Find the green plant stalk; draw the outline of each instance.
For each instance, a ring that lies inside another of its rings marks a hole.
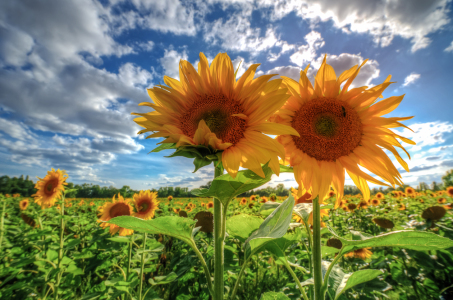
[[[129,245],[128,254],[128,260],[127,273],[126,278],[128,278],[130,273],[131,263],[132,247],[133,244],[134,232],[131,236]]]
[[[308,300],[308,298],[297,276],[292,269],[289,264],[285,261],[285,263],[284,264],[287,269],[288,270],[298,286],[304,300]]]
[[[244,262],[239,273],[231,295],[231,300],[234,300],[239,284],[241,278],[245,270],[249,260],[252,257],[253,253],[251,253],[248,257],[244,259]]]
[[[222,203],[219,199],[214,198],[214,291],[213,300],[224,300],[224,280],[223,276],[224,272],[224,250],[225,228],[225,214],[224,207]],[[214,178],[215,178],[223,174],[223,168],[219,167],[215,167],[215,171]]]
[[[328,288],[328,281],[331,271],[335,265],[343,256],[344,255],[340,255],[343,248],[342,248],[338,254],[334,259],[327,270],[325,275],[324,280],[321,291],[322,296],[323,294],[324,296]]]
[[[4,218],[6,206],[6,201],[7,200],[3,199],[2,213],[1,215],[0,232],[0,253],[2,253],[3,238],[4,232]]]
[[[63,257],[64,236],[64,231],[65,227],[64,218],[65,197],[64,194],[62,196],[60,210],[61,215],[60,230],[60,241],[58,259],[58,268],[61,268],[61,264]],[[57,274],[58,279],[56,285],[55,283],[54,298],[55,300],[58,299],[58,292],[60,280],[62,275],[61,271]]]
[[[319,195],[313,201],[313,237],[312,252],[313,268],[314,288],[315,300],[324,300],[324,294],[321,293],[323,283],[321,261],[321,220],[319,200]]]
[[[202,264],[202,266],[204,270],[207,281],[209,291],[213,296],[214,292],[212,284],[212,280],[210,272],[204,259],[201,253],[194,242],[192,240],[192,245],[190,245],[191,247],[194,251]]]
[[[142,300],[142,296],[143,280],[144,265],[145,259],[145,255],[146,241],[147,235],[145,231],[143,238],[143,250],[141,260],[140,278],[139,298],[139,300]]]

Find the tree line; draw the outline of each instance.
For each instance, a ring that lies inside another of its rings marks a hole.
[[[90,184],[86,183],[82,184],[76,184],[69,182],[64,189],[76,189],[66,196],[70,198],[111,198],[119,193],[124,197],[130,198],[135,193],[140,192],[132,189],[129,186],[125,185],[119,189],[113,186],[108,187]],[[4,195],[7,194],[19,194],[24,197],[30,197],[38,191],[34,188],[35,184],[28,176],[21,175],[19,178],[5,175],[0,177],[0,193]],[[450,186],[453,186],[453,169],[446,173],[442,178],[442,183],[438,183],[434,181],[430,184],[421,181],[415,190],[419,191],[424,191],[428,190],[435,191],[443,190]],[[272,193],[278,196],[288,196],[290,192],[283,184],[279,184],[275,187],[268,187],[249,191],[239,195],[238,197],[249,197],[252,195],[256,195],[269,197]],[[150,190],[158,193],[158,197],[166,197],[170,196],[187,198],[196,197],[188,187],[161,187],[159,188]],[[395,189],[391,187],[385,189],[382,187],[370,189],[372,195],[381,192],[385,194],[395,190],[403,192],[408,185],[404,185]],[[352,195],[359,194],[360,190],[355,186],[344,185],[344,195]],[[210,181],[206,184],[199,187],[209,189],[213,181]]]

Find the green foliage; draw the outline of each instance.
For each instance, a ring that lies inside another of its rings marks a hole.
[[[453,186],[453,169],[448,171],[447,171],[445,176],[442,177],[442,180],[445,188],[452,186]]]

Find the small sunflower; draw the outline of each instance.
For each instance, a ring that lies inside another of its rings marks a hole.
[[[267,197],[263,196],[262,195],[260,203],[266,203],[268,201]]]
[[[172,197],[171,195],[167,197],[168,202],[169,201],[172,201],[173,199],[173,195]]]
[[[206,203],[202,202],[201,205],[203,207],[207,206],[206,205]]]
[[[88,205],[93,206],[96,204],[94,202],[89,202],[91,203]]]
[[[177,147],[188,145],[200,145],[209,146],[218,151],[222,151],[221,160],[226,171],[235,179],[239,167],[249,169],[258,175],[264,177],[261,165],[269,162],[269,166],[278,176],[280,168],[278,157],[284,158],[285,153],[283,147],[267,135],[288,134],[299,135],[296,131],[289,126],[268,122],[269,117],[286,102],[289,97],[286,93],[287,89],[280,87],[281,79],[270,80],[274,75],[263,75],[255,78],[255,72],[259,64],[254,64],[236,81],[235,71],[230,57],[225,53],[219,53],[214,59],[210,66],[205,55],[200,52],[200,61],[198,65],[198,71],[187,61],[181,60],[179,64],[180,81],[164,76],[164,81],[167,86],[159,85],[147,91],[154,103],[140,103],[154,108],[153,112],[142,114],[132,113],[141,116],[133,121],[145,128],[138,133],[155,132],[147,138],[160,137],[167,138],[161,143],[176,143]]]
[[[419,203],[424,203],[424,200],[422,199],[418,200],[421,202]]]
[[[451,210],[452,208],[452,204],[448,204],[450,205],[444,205],[443,207],[447,210]]]
[[[399,211],[406,210],[406,206],[404,204],[400,204],[397,206]]]
[[[349,210],[347,206],[342,206],[341,209],[346,212],[349,212]]]
[[[374,206],[378,206],[380,204],[380,200],[376,198],[374,198],[371,200],[371,204]]]
[[[118,200],[116,200],[114,195],[112,199],[112,202],[108,202],[103,205],[101,210],[103,215],[96,221],[102,224],[99,225],[103,228],[109,227],[110,234],[112,235],[119,231],[119,236],[125,236],[133,234],[133,230],[128,229],[117,226],[119,225],[109,224],[101,221],[108,221],[115,217],[122,216],[133,216],[133,211],[132,207],[128,201],[125,201],[123,197],[118,193]]]
[[[256,201],[257,197],[258,196],[253,195],[250,197],[250,201],[252,202]]]
[[[367,209],[368,207],[368,202],[363,200],[359,203],[358,208],[364,209]]]
[[[12,196],[9,194],[5,194],[6,199],[7,198],[10,198]]]
[[[64,170],[59,170],[55,171],[52,167],[52,171],[48,171],[46,176],[42,179],[38,177],[39,181],[36,183],[35,188],[39,191],[35,194],[31,196],[35,198],[35,203],[41,206],[42,209],[48,208],[53,206],[57,200],[61,196],[64,191],[64,185],[67,185],[66,180],[68,176]]]
[[[275,194],[271,194],[269,198],[271,202],[272,201],[274,202],[277,201],[277,195]]]
[[[409,172],[407,163],[402,159],[394,147],[398,147],[406,151],[397,140],[397,138],[409,144],[416,144],[412,141],[396,134],[388,128],[405,127],[400,121],[413,118],[386,118],[380,117],[392,111],[402,102],[403,96],[388,98],[376,103],[376,101],[390,84],[390,76],[381,84],[371,88],[361,87],[347,90],[366,61],[360,67],[356,66],[344,72],[337,78],[334,69],[326,63],[326,56],[315,78],[314,88],[307,77],[308,67],[300,73],[299,83],[282,75],[290,96],[286,104],[270,119],[280,124],[292,126],[301,136],[280,135],[276,138],[285,148],[286,155],[285,159],[293,168],[296,182],[308,188],[313,188],[313,197],[319,196],[322,200],[332,185],[338,196],[335,204],[336,208],[344,192],[345,170],[363,194],[366,201],[370,198],[370,192],[367,181],[380,185],[390,186],[363,172],[359,166],[366,168],[393,186],[402,184],[401,175],[382,148],[391,151],[402,166]]]
[[[335,196],[336,195],[334,191],[329,191],[327,197],[330,198]]]
[[[374,196],[378,199],[381,200],[385,198],[385,195],[383,193],[379,192]]]
[[[447,202],[446,198],[440,197],[442,198],[438,198],[437,201],[439,204],[443,204]]]
[[[406,187],[405,189],[405,193],[410,196],[415,196],[415,189],[414,189],[411,187]]]
[[[451,197],[453,197],[453,187],[451,186],[446,189],[446,194]]]
[[[149,190],[145,191],[141,191],[137,194],[136,192],[133,196],[134,204],[137,212],[133,214],[134,216],[145,220],[149,220],[153,218],[156,210],[158,207],[159,202],[157,200],[157,192],[152,192]]]
[[[18,193],[16,193],[14,194],[13,195],[14,198],[19,198],[20,196],[20,194]]]
[[[369,248],[364,248],[356,250],[353,251],[344,255],[345,257],[358,258],[363,259],[361,260],[366,260],[366,259],[371,257],[373,253],[369,250],[372,247],[367,247]]]
[[[214,207],[214,205],[213,201],[211,201],[207,203],[206,207],[209,209]]]
[[[240,202],[240,205],[245,205],[247,203],[247,199],[246,198],[242,198]]]
[[[357,205],[353,203],[349,203],[348,206],[347,205],[349,211],[354,211],[357,207]]]
[[[20,201],[19,204],[21,210],[26,210],[29,205],[29,199],[24,199]]]

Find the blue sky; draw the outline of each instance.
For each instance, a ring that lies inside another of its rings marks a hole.
[[[384,97],[405,94],[403,102],[390,116],[416,116],[404,123],[416,131],[398,130],[405,136],[416,141],[418,145],[405,147],[413,157],[409,162],[411,172],[407,173],[398,165],[405,183],[414,186],[421,182],[440,181],[446,171],[453,168],[453,102],[450,93],[453,64],[452,3],[448,0],[311,1],[305,0],[285,1],[279,0],[245,1],[110,0],[34,1],[0,1],[0,175],[42,177],[52,167],[67,170],[70,182],[120,186],[128,185],[135,189],[145,189],[169,186],[199,187],[213,177],[212,165],[193,174],[192,160],[184,158],[163,158],[171,152],[147,154],[161,139],[147,139],[136,134],[140,128],[129,113],[150,111],[145,107],[139,107],[138,103],[150,100],[145,89],[162,82],[163,75],[178,78],[179,59],[185,59],[196,65],[201,51],[211,60],[220,52],[227,52],[236,67],[241,62],[239,76],[253,63],[261,63],[258,74],[277,74],[298,78],[300,70],[310,63],[309,76],[313,76],[326,53],[328,63],[335,68],[337,75],[368,58],[368,62],[355,81],[355,86],[380,84],[390,73],[394,82],[384,93]],[[286,187],[297,186],[290,173],[272,179],[270,186],[283,182]],[[353,184],[348,177],[345,184]]]

